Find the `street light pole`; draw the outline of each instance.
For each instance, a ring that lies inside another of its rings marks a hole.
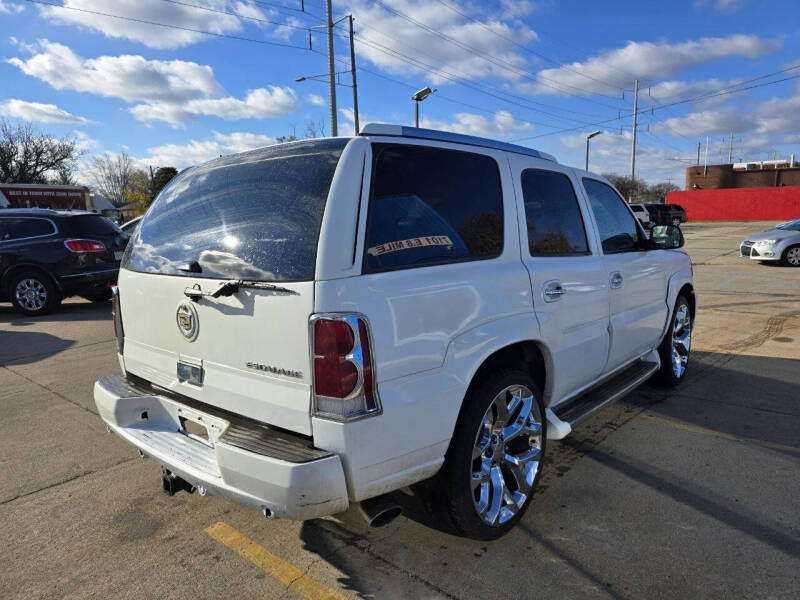
[[[589,152],[590,140],[603,132],[599,130],[586,135],[586,140],[585,163],[585,170],[589,171]]]
[[[419,104],[428,97],[436,91],[436,89],[432,89],[429,87],[425,87],[415,93],[412,97],[412,99],[415,103],[415,127],[419,127]]]

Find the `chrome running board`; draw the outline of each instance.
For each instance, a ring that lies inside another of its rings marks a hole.
[[[553,412],[558,420],[569,425],[570,430],[582,423],[606,407],[622,398],[644,382],[657,372],[660,367],[660,363],[640,360],[607,381],[558,407],[554,408]],[[557,437],[547,436],[552,439],[561,439]]]

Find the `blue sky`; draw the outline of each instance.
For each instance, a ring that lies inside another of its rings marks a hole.
[[[421,106],[424,126],[514,141],[552,153],[567,164],[583,165],[584,134],[598,129],[605,132],[592,141],[591,169],[627,174],[629,170],[633,81],[641,79],[637,175],[651,182],[670,179],[682,186],[685,167],[695,159],[698,141],[710,140],[709,162],[726,162],[729,132],[734,133],[734,160],[763,160],[800,150],[800,67],[800,4],[767,0],[628,1],[542,0],[343,0],[334,2],[334,15],[355,15],[361,122],[413,122],[412,91],[428,85],[439,90]],[[0,0],[0,115],[7,120],[24,119],[55,135],[77,135],[87,157],[103,152],[127,152],[143,165],[184,167],[220,155],[269,144],[280,135],[304,135],[309,121],[329,132],[326,84],[294,79],[326,72],[324,35],[312,33],[315,52],[308,52],[308,27],[319,23],[325,9],[323,0],[305,0],[306,13],[297,0],[42,0],[54,6],[20,0]],[[352,90],[339,86],[339,134],[352,133]],[[345,39],[336,38],[337,68],[347,70],[349,54]]]

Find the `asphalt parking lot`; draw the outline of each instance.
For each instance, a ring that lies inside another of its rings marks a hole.
[[[148,459],[139,460],[133,448],[107,432],[95,412],[91,387],[98,377],[118,370],[109,307],[71,299],[55,314],[34,320],[17,315],[8,304],[0,304],[0,500],[0,598],[476,598],[800,598],[800,269],[766,266],[738,258],[738,242],[767,223],[687,224],[687,247],[692,256],[700,305],[688,378],[677,393],[646,385],[592,419],[563,442],[551,442],[538,495],[520,526],[502,540],[489,543],[456,538],[429,521],[410,492],[398,493],[406,513],[384,529],[369,530],[353,509],[341,516],[309,522],[267,521],[259,513],[217,498],[181,493],[171,498],[162,493],[159,465]]]

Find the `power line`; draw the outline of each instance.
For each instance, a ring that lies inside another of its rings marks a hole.
[[[622,90],[622,88],[591,76],[570,67],[560,62],[530,48],[521,44],[509,37],[498,32],[479,20],[451,5],[450,3],[443,0],[436,0],[441,4],[457,14],[474,22],[483,28],[500,38],[529,53],[566,70],[606,86],[615,90]],[[575,89],[581,89],[561,83],[561,85]],[[553,81],[543,77],[539,75],[540,78],[550,81]]]
[[[291,44],[251,38],[229,34],[218,33],[192,28],[172,24],[168,24],[131,17],[122,16],[109,13],[46,2],[42,0],[25,0],[26,2],[53,7],[61,9],[96,15],[133,22],[186,31],[215,37],[232,39],[267,45],[298,49],[308,51],[308,48]]]
[[[618,111],[618,107],[608,105],[586,97],[585,95],[576,94],[554,86],[544,83],[538,78],[506,61],[485,53],[483,53],[470,46],[415,19],[404,13],[386,5],[382,0],[374,0],[374,2],[389,12],[444,40],[448,41],[478,57],[483,59],[497,66],[524,78],[540,84],[546,87],[550,87],[564,94],[569,95]],[[602,94],[596,94],[583,90],[586,95],[604,95]]]
[[[163,0],[164,2],[208,12],[227,15],[234,16],[240,19],[245,19],[257,22],[269,24],[281,27],[299,30],[308,31],[308,27],[304,26],[277,22],[257,17],[246,15],[232,11],[227,11],[189,3],[178,0]]]
[[[703,99],[722,96],[741,92],[800,78],[800,75],[794,75],[777,80],[749,86],[743,88],[700,95],[649,109],[645,109],[638,111],[642,113],[650,110],[654,111]],[[579,130],[582,127],[574,127],[565,129],[523,138],[518,138],[513,141],[523,141],[551,135]],[[621,119],[622,117],[615,118],[588,124],[587,126],[599,125],[616,121]],[[791,68],[795,69],[800,68],[800,64]]]

